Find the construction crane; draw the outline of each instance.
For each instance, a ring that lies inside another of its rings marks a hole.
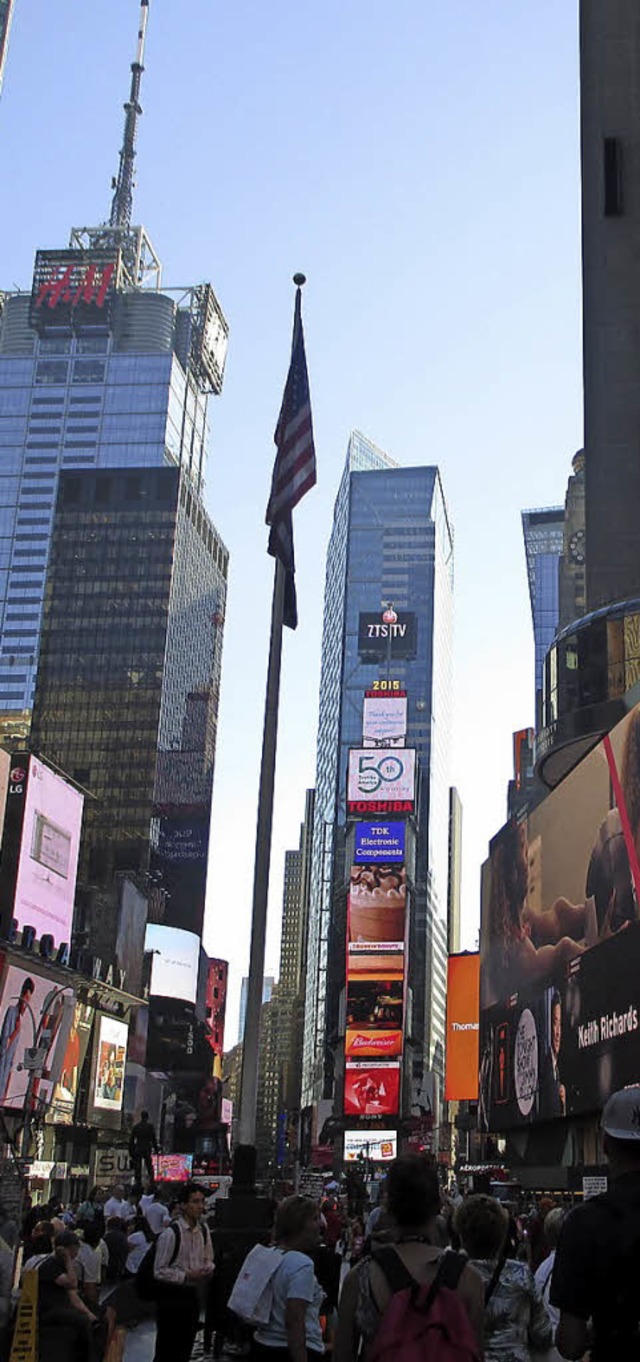
[[[136,56],[131,66],[131,83],[129,100],[124,104],[125,116],[124,136],[120,156],[117,179],[112,182],[114,191],[109,222],[110,227],[130,228],[131,224],[133,199],[135,151],[137,120],[142,111],[139,99],[142,75],[147,22],[149,9],[149,0],[141,0],[139,29]]]

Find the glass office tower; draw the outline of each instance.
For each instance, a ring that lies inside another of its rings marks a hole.
[[[9,36],[13,11],[13,6],[14,0],[0,0],[0,93],[1,95],[8,50]]]
[[[40,658],[32,725],[33,747],[70,775],[87,792],[78,879],[79,922],[92,952],[113,961],[120,877],[126,872],[139,876],[149,900],[149,919],[202,934],[228,563],[228,554],[183,471],[167,467],[132,471],[68,471],[61,473],[46,592]]]
[[[415,655],[393,662],[393,675],[408,693],[407,746],[416,748],[419,771],[408,961],[410,1001],[406,1051],[405,1107],[409,1107],[422,1088],[427,1071],[442,1072],[445,1017],[449,791],[449,756],[451,728],[453,571],[453,539],[437,468],[401,468],[357,433],[352,436],[334,513],[334,523],[327,556],[316,780],[316,799],[312,853],[302,1105],[335,1096],[335,1066],[340,1057],[340,997],[344,987],[346,804],[346,777],[349,748],[361,746],[363,698],[376,679],[388,676],[385,662],[363,661],[358,648],[359,614],[380,611],[382,603],[392,601],[395,609],[416,615]]]
[[[559,564],[563,549],[565,510],[562,505],[549,508],[524,510],[522,514],[522,520],[534,638],[535,660],[536,725],[539,724],[545,656],[556,634],[559,620]]]
[[[66,469],[141,469],[172,464],[183,469],[195,492],[202,496],[207,444],[207,407],[209,392],[220,392],[223,371],[210,363],[212,326],[226,343],[226,323],[208,284],[176,293],[133,285],[124,263],[127,252],[113,243],[100,249],[75,233],[70,250],[37,252],[32,292],[5,294],[0,306],[0,711],[29,711],[33,704],[44,588],[59,474]],[[135,242],[142,229],[132,229],[127,239]]]

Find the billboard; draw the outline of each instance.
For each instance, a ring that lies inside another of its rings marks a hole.
[[[113,299],[119,284],[121,255],[119,250],[110,248],[105,250],[41,250],[36,253],[31,300],[29,325],[36,330],[52,327],[93,326],[108,327]]]
[[[457,1101],[476,1101],[478,1096],[480,958],[478,953],[466,953],[448,956],[445,1073],[445,1099]]]
[[[360,612],[358,624],[358,650],[360,661],[366,664],[389,660],[408,660],[415,658],[417,646],[417,618],[415,613],[391,610],[381,612]]]
[[[17,873],[13,915],[20,929],[26,925],[34,927],[37,939],[51,933],[56,945],[70,941],[84,800],[80,793],[43,763],[32,756],[29,760],[27,788]]]
[[[379,822],[361,822],[356,825],[354,849],[354,861],[359,864],[366,864],[374,862],[403,862],[405,858],[405,824],[401,822]]]
[[[192,1176],[193,1158],[192,1154],[177,1153],[179,1154],[169,1154],[153,1155],[152,1158],[155,1177],[158,1182],[188,1182]]]
[[[2,839],[4,828],[7,800],[12,762],[10,754],[3,749],[0,749],[0,847],[2,844]]]
[[[344,1160],[348,1163],[354,1162],[359,1159],[383,1163],[395,1160],[397,1153],[397,1135],[396,1131],[378,1130],[346,1130],[344,1136]]]
[[[494,837],[482,876],[480,1059],[480,1114],[486,1129],[498,1129],[600,1110],[612,1090],[636,1081],[640,1070],[640,1030],[637,980],[640,967],[640,709],[637,705],[526,818],[513,819]]]
[[[92,1104],[94,1116],[98,1111],[116,1115],[121,1112],[123,1103],[128,1031],[128,1025],[119,1019],[102,1014],[99,1018],[97,1024],[96,1059],[92,1087]]]
[[[48,1107],[54,1089],[60,1078],[76,1004],[73,989],[41,975],[32,969],[10,965],[7,969],[0,998],[0,1106],[22,1111],[27,1103],[29,1111],[41,1113]]]
[[[365,748],[349,750],[347,796],[348,802],[372,801],[376,803],[413,803],[415,790],[415,749],[403,749],[384,754]]]
[[[93,1008],[85,1002],[76,1002],[74,1009],[69,1032],[61,1063],[59,1077],[53,1089],[48,1119],[54,1123],[71,1124],[74,1119],[76,1102],[82,1070],[85,1062],[94,1017]]]
[[[170,998],[195,1004],[197,992],[200,951],[200,940],[197,934],[159,924],[149,924],[146,930],[145,951],[153,954],[150,991],[151,996]]]
[[[352,1117],[397,1116],[399,1109],[400,1085],[400,1062],[380,1063],[370,1060],[347,1063],[345,1072],[344,1114]]]
[[[407,696],[381,695],[365,695],[363,714],[363,748],[404,748],[407,729]]]
[[[348,901],[348,944],[385,946],[394,952],[403,948],[405,939],[407,895],[406,872],[404,865],[379,863],[365,866],[355,865],[351,867]]]
[[[148,901],[146,895],[141,892],[131,878],[125,875],[120,882],[118,928],[115,950],[121,985],[128,993],[140,995],[142,987],[145,937],[148,909]]]

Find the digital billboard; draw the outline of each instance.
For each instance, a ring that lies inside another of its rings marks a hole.
[[[363,714],[363,747],[380,748],[404,748],[407,728],[407,697],[378,694],[365,696]]]
[[[387,812],[413,813],[415,793],[415,749],[399,749],[385,753],[369,748],[349,750],[347,789],[348,813]]]
[[[92,1104],[94,1111],[115,1114],[121,1113],[123,1102],[128,1033],[128,1026],[124,1021],[102,1014],[97,1021],[96,1061],[92,1089]]]
[[[496,1129],[600,1110],[612,1091],[637,1080],[640,1069],[640,1035],[637,979],[640,968],[640,706],[633,709],[527,817],[511,820],[493,839],[482,876],[480,1059],[480,1115],[485,1128]]]
[[[119,250],[109,249],[103,250],[41,250],[36,253],[32,290],[29,325],[37,330],[47,327],[93,326],[108,327],[112,303],[119,284],[121,255]]]
[[[149,924],[146,931],[145,951],[153,954],[150,991],[151,996],[170,998],[195,1004],[197,992],[200,954],[200,939],[196,934],[177,928],[156,924]]]
[[[358,1159],[384,1163],[394,1160],[397,1154],[397,1135],[396,1131],[374,1130],[346,1130],[344,1136],[344,1160],[348,1163],[354,1162]]]
[[[166,1155],[153,1155],[152,1157],[155,1179],[159,1182],[187,1182],[191,1179],[193,1164],[193,1154],[178,1153]]]
[[[359,616],[358,629],[358,652],[361,661],[366,663],[383,661],[388,658],[392,660],[408,660],[415,657],[417,644],[417,618],[414,612],[397,611],[393,610],[382,612],[361,612]]]
[[[479,1020],[480,958],[478,953],[462,953],[448,956],[445,1071],[445,1099],[456,1101],[477,1101],[478,1093],[479,1049]]]
[[[405,862],[405,824],[401,822],[378,822],[361,822],[356,825],[354,849],[354,861],[359,864],[394,862]]]
[[[344,1114],[352,1117],[397,1116],[399,1108],[400,1084],[400,1066],[399,1062],[381,1063],[369,1060],[347,1063],[345,1071]]]
[[[75,999],[72,987],[58,985],[53,979],[42,976],[30,967],[26,968],[10,965],[7,969],[0,999],[0,1107],[23,1110],[27,1101],[29,1110],[41,1114],[48,1106],[54,1089],[60,1078],[75,1009]]]
[[[56,945],[70,941],[74,906],[78,859],[84,800],[80,793],[43,763],[32,756],[29,761],[27,786],[15,891],[14,916],[20,928],[29,925],[34,927],[37,939],[51,933]]]
[[[2,844],[2,836],[3,836],[11,769],[12,763],[10,754],[2,748],[0,751],[0,847]]]
[[[351,867],[348,901],[348,943],[375,944],[387,943],[393,949],[403,948],[405,937],[407,889],[405,866],[392,863],[388,864],[381,863],[364,866],[356,865]]]
[[[60,1068],[59,1078],[54,1087],[47,1119],[53,1123],[68,1124],[73,1123],[81,1073],[86,1057],[94,1017],[93,1008],[85,1002],[76,1002],[68,1036]]]

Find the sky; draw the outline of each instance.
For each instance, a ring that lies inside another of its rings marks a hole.
[[[325,554],[350,429],[358,428],[402,465],[439,464],[455,533],[455,722],[452,776],[464,805],[463,945],[474,947],[479,921],[479,871],[490,838],[504,820],[513,731],[533,722],[533,644],[519,511],[562,502],[573,453],[582,443],[578,57],[577,6],[542,0],[535,6],[474,1],[383,0],[237,0],[231,5],[212,0],[151,0],[138,150],[134,221],[144,223],[163,262],[167,287],[211,281],[230,325],[230,346],[223,394],[211,402],[207,506],[231,553],[205,937],[207,951],[231,961],[227,1042],[235,1041],[241,976],[247,972],[257,798],[272,577],[264,522],[274,451],[272,437],[289,360],[295,270],[308,274],[303,303],[319,481],[294,514],[300,628],[285,632],[266,971],[277,973],[284,849],[297,846],[306,788],[314,783]],[[66,246],[71,226],[95,225],[108,215],[138,21],[138,0],[90,6],[78,0],[17,0],[0,114],[0,289],[30,288],[35,249]]]

